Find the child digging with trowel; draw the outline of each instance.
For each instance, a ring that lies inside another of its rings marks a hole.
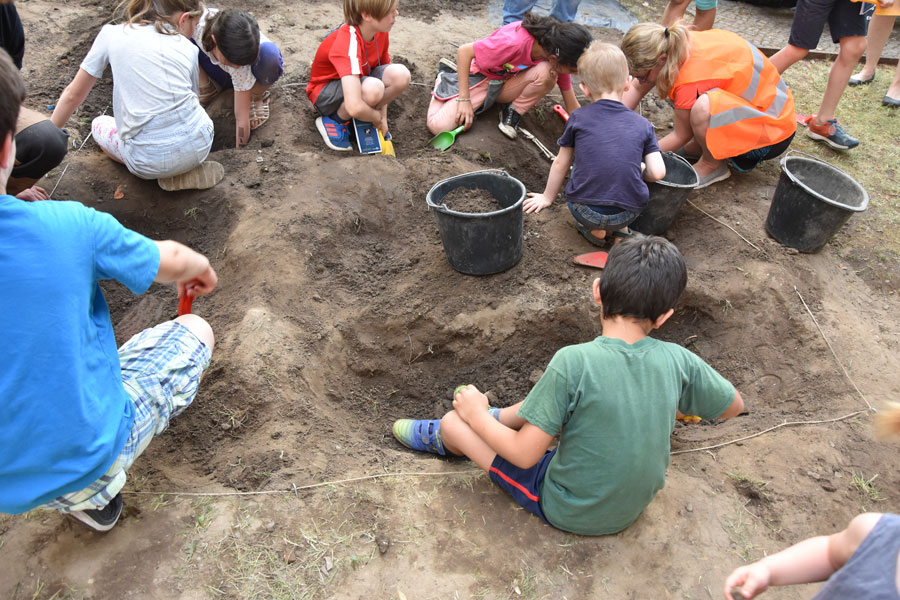
[[[609,43],[594,41],[578,61],[581,89],[592,103],[576,110],[572,113],[558,142],[560,150],[553,164],[543,193],[529,193],[524,205],[525,213],[537,213],[551,205],[562,188],[573,162],[578,165],[572,172],[565,189],[565,198],[579,232],[592,244],[599,246],[631,234],[628,226],[646,207],[650,195],[646,182],[657,181],[665,176],[665,167],[652,124],[645,118],[627,108],[621,101],[631,84],[626,58],[619,48]]]

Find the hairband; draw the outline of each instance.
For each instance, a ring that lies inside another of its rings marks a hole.
[[[669,34],[669,28],[667,27],[665,28],[664,29],[664,35],[668,40]]]

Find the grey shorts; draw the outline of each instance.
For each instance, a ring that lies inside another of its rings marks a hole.
[[[336,79],[329,82],[320,92],[313,107],[323,116],[330,116],[336,113],[344,101],[341,79]],[[379,65],[371,70],[369,75],[360,77],[361,83],[368,77],[373,77],[382,81],[385,69],[390,65]]]
[[[816,48],[823,32],[825,23],[828,23],[833,43],[838,43],[843,37],[866,36],[867,30],[867,17],[863,10],[867,6],[862,2],[852,2],[848,0],[798,0],[789,38],[789,45],[809,50]]]

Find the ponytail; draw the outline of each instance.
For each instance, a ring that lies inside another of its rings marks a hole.
[[[204,51],[208,53],[217,47],[227,61],[236,65],[249,65],[255,62],[259,54],[260,34],[258,23],[249,13],[229,9],[217,12],[207,20],[201,39],[201,45]]]
[[[188,13],[193,18],[199,17],[203,11],[203,5],[202,0],[121,0],[114,11],[117,17],[123,19],[128,26],[138,24],[145,25],[150,24],[154,25],[157,31],[164,34],[176,34],[172,27],[175,15],[180,12]]]
[[[666,56],[666,60],[660,70],[656,80],[657,93],[661,97],[666,97],[671,90],[681,67],[687,59],[690,51],[690,42],[689,31],[681,20],[668,27],[653,23],[640,23],[631,27],[622,40],[621,47],[627,59],[631,73],[645,73],[656,67],[661,56]]]
[[[876,415],[875,422],[876,432],[879,437],[886,438],[900,434],[900,403],[889,402],[885,408]]]
[[[535,16],[529,11],[525,15],[521,26],[550,54],[557,57],[559,63],[573,70],[577,69],[578,60],[592,41],[592,35],[585,27],[571,22],[561,22],[550,16]]]

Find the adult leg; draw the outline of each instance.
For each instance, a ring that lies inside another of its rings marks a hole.
[[[896,101],[900,101],[900,63],[895,71],[895,75],[890,85],[885,96],[886,98],[891,99]]]
[[[505,25],[517,21],[521,21],[524,17],[525,13],[533,8],[536,3],[536,0],[504,0],[503,9],[503,20],[502,24]]]
[[[710,9],[704,10],[697,8],[694,23],[694,29],[700,31],[708,30],[713,28],[718,8],[714,7]]]
[[[863,69],[858,74],[854,76],[854,79],[863,81],[872,79],[875,75],[876,69],[885,45],[893,29],[896,17],[888,15],[874,15],[871,19],[868,28],[866,58]]]
[[[562,22],[569,22],[574,21],[581,0],[554,0],[551,8],[550,15]]]
[[[664,11],[661,23],[664,27],[669,27],[679,20],[684,18],[685,12],[690,0],[669,0]]]
[[[698,162],[693,166],[701,180],[722,167],[723,161],[713,157],[709,150],[706,140],[709,125],[710,113],[710,105],[708,95],[704,94],[699,97],[691,109],[690,116],[691,127],[694,135],[694,139],[699,146],[702,152],[701,157]]]

